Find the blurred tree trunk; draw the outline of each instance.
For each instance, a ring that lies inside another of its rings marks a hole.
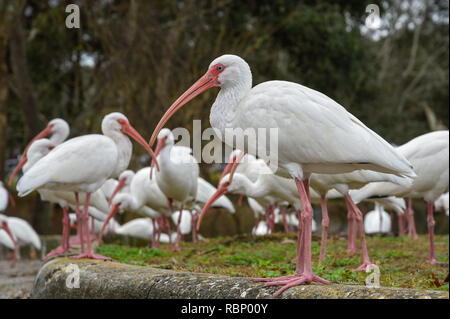
[[[7,34],[5,34],[3,26],[0,31],[0,155],[0,179],[5,178],[5,174],[4,167],[5,169],[6,151],[7,129],[7,107],[6,105],[8,97],[8,72],[6,62]]]
[[[21,102],[24,119],[29,129],[29,133],[33,136],[39,133],[42,126],[39,118],[37,101],[33,93],[32,83],[29,75],[26,54],[24,33],[22,27],[22,25],[19,20],[11,31],[10,46],[10,52],[11,64],[19,98]]]
[[[25,1],[15,1],[11,3],[6,3],[5,1],[0,0],[0,179],[4,179],[5,175],[6,146],[7,140],[7,104],[9,88],[8,71],[6,62],[7,54],[8,42],[12,27],[13,27],[23,8]]]

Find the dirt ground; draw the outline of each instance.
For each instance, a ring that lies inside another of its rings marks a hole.
[[[1,259],[0,262],[0,299],[23,299],[28,298],[31,292],[36,275],[43,263],[39,260],[34,260],[24,259],[19,261],[14,267],[10,267],[10,260]]]

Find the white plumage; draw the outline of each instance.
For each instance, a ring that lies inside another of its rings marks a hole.
[[[14,243],[10,237],[6,232],[6,231],[1,228],[0,229],[0,245],[7,247],[9,249],[14,250]]]
[[[198,177],[196,201],[202,203],[206,203],[211,196],[215,193],[217,189],[207,181],[200,177]],[[235,208],[231,201],[225,196],[220,196],[214,204],[213,207],[218,207],[227,209],[231,213],[235,213]]]
[[[436,210],[441,211],[445,211],[445,213],[448,217],[449,215],[449,192],[447,192],[439,197],[434,203],[435,207]]]
[[[425,134],[415,138],[397,148],[412,164],[415,172],[417,176],[409,186],[400,185],[391,183],[378,183],[370,184],[357,191],[352,191],[351,195],[356,203],[366,198],[374,196],[390,196],[419,198],[423,197],[425,201],[435,201],[439,196],[448,191],[449,187],[449,132],[448,131],[437,131]]]
[[[18,242],[18,246],[25,245],[31,245],[35,248],[39,250],[41,249],[41,242],[39,237],[36,232],[28,222],[20,218],[12,216],[7,217],[6,215],[0,214],[0,225],[2,222],[6,222],[11,231]]]
[[[0,212],[4,212],[8,206],[9,200],[9,195],[7,190],[4,185],[2,181],[0,181]]]
[[[391,229],[391,219],[390,215],[386,212],[382,206],[376,203],[375,209],[367,213],[364,217],[364,231],[368,234],[374,234],[389,233]]]

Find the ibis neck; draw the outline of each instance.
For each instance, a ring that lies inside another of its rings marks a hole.
[[[142,206],[142,205],[138,199],[139,198],[137,198],[131,194],[123,194],[120,196],[126,197],[127,203],[127,207],[130,211],[137,212]]]
[[[64,142],[67,138],[68,137],[70,132],[68,127],[63,127],[65,128],[61,128],[53,133],[49,139],[55,146],[60,144]]]
[[[128,168],[132,153],[132,144],[130,140],[126,135],[121,132],[111,130],[111,131],[104,132],[104,135],[112,139],[116,145],[118,153],[118,157],[116,166],[114,171],[111,177],[118,177],[122,172]]]
[[[225,128],[234,127],[233,123],[235,122],[238,105],[250,91],[252,87],[251,74],[248,78],[246,77],[237,82],[227,86],[222,86],[211,109],[210,118],[210,123],[212,127],[219,130],[222,134],[223,137],[225,133]]]
[[[172,164],[170,156],[173,146],[174,145],[168,144],[164,147],[163,147],[160,153],[160,155],[161,161],[158,161],[161,167],[166,167],[171,165]]]
[[[39,153],[41,152],[37,153],[35,152],[30,154],[30,152],[28,152],[27,155],[27,161],[22,168],[22,172],[25,173],[38,161],[46,155],[47,154]]]
[[[243,187],[245,191],[245,195],[249,197],[257,198],[261,198],[268,195],[268,192],[266,187],[261,178],[262,177],[258,177],[258,179],[254,182],[253,182],[245,176],[242,178],[243,186]]]

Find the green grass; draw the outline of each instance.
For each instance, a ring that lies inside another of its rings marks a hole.
[[[182,252],[169,251],[169,245],[161,245],[160,249],[139,248],[115,245],[106,245],[97,248],[97,252],[110,257],[122,263],[183,271],[189,271],[247,277],[267,277],[293,274],[295,269],[296,241],[296,235],[279,233],[268,236],[258,237],[247,235],[214,238],[195,244],[186,241],[181,244]],[[368,248],[371,259],[380,269],[380,286],[395,287],[405,287],[419,289],[449,290],[448,284],[436,288],[431,273],[442,283],[448,274],[449,242],[449,235],[435,235],[435,247],[437,259],[448,264],[444,265],[431,265],[427,262],[428,252],[428,235],[421,235],[417,241],[403,237],[367,237]],[[361,254],[348,255],[346,251],[347,243],[346,238],[331,237],[327,244],[327,256],[322,265],[317,265],[318,258],[320,251],[319,238],[314,237],[312,245],[313,269],[316,274],[334,282],[353,284],[364,284],[367,273],[354,271],[362,262]]]

